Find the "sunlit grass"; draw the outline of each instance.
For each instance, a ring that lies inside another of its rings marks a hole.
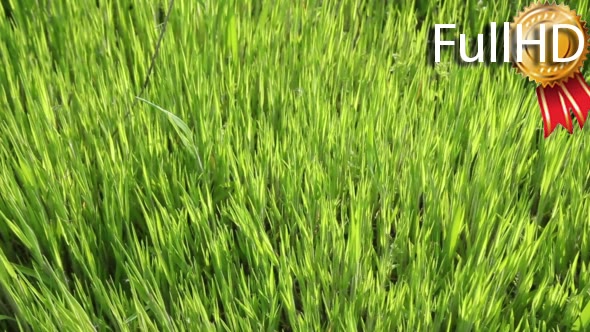
[[[0,330],[61,331],[210,331],[290,331],[468,331],[583,330],[590,327],[590,153],[588,128],[568,134],[561,126],[545,141],[534,87],[507,66],[458,66],[452,62],[430,67],[426,61],[428,29],[435,23],[457,23],[469,35],[479,34],[488,21],[509,22],[528,2],[426,1],[337,1],[176,1],[147,91],[137,100],[160,30],[167,1],[54,1],[40,7],[35,0],[3,0],[3,8],[11,7],[12,19],[0,18]],[[587,19],[588,0],[568,3]]]

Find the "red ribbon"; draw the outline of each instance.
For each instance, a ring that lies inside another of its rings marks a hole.
[[[556,84],[552,87],[546,87],[538,86],[536,92],[544,123],[544,127],[545,139],[549,136],[560,123],[571,135],[573,132],[573,125],[569,110],[573,110],[581,130],[587,118],[590,108],[590,87],[581,74],[577,73],[565,83],[561,82]]]

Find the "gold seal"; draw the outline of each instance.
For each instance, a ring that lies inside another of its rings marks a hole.
[[[566,81],[580,71],[588,53],[588,45],[589,36],[586,24],[574,10],[570,10],[568,6],[545,3],[536,3],[524,9],[519,15],[515,17],[510,30],[511,42],[510,53],[513,64],[520,73],[544,87],[553,86],[558,83]],[[517,62],[516,43],[517,24],[521,24],[521,40],[540,40],[541,24],[544,24],[545,54],[544,62],[541,62],[539,45],[522,45],[522,62]],[[568,24],[578,28],[582,33],[585,40],[580,40],[575,32],[569,29],[558,29],[558,40],[557,49],[553,51],[553,29],[556,24]],[[554,52],[558,53],[559,58],[566,59],[575,55],[578,50],[580,43],[584,43],[583,50],[578,57],[568,62],[554,62]]]

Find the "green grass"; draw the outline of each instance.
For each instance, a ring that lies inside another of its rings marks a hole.
[[[2,0],[3,8],[11,7],[13,20],[0,17],[0,330],[61,331],[345,331],[566,331],[590,329],[590,168],[589,129],[575,129],[573,136],[560,127],[547,139],[543,139],[542,121],[533,86],[507,66],[458,66],[449,61],[432,68],[426,64],[428,29],[435,23],[456,23],[472,37],[489,21],[510,21],[527,2],[425,1],[310,1],[176,1],[143,101],[136,99],[150,64],[167,2],[98,0],[60,1]],[[586,19],[590,19],[588,0],[568,3]]]

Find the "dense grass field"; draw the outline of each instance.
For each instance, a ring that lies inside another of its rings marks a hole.
[[[167,1],[85,0],[71,1],[1,0],[0,31],[0,330],[13,331],[470,331],[581,331],[590,328],[590,167],[589,130],[576,128],[572,136],[560,127],[546,140],[533,85],[505,64],[458,66],[446,51],[443,63],[432,67],[427,63],[428,35],[434,23],[457,23],[459,32],[475,37],[489,21],[510,22],[529,2],[515,1],[377,1],[345,0],[253,1],[176,0],[166,25]],[[166,27],[147,87],[141,92],[159,36]],[[590,19],[588,0],[567,3],[586,19]]]

